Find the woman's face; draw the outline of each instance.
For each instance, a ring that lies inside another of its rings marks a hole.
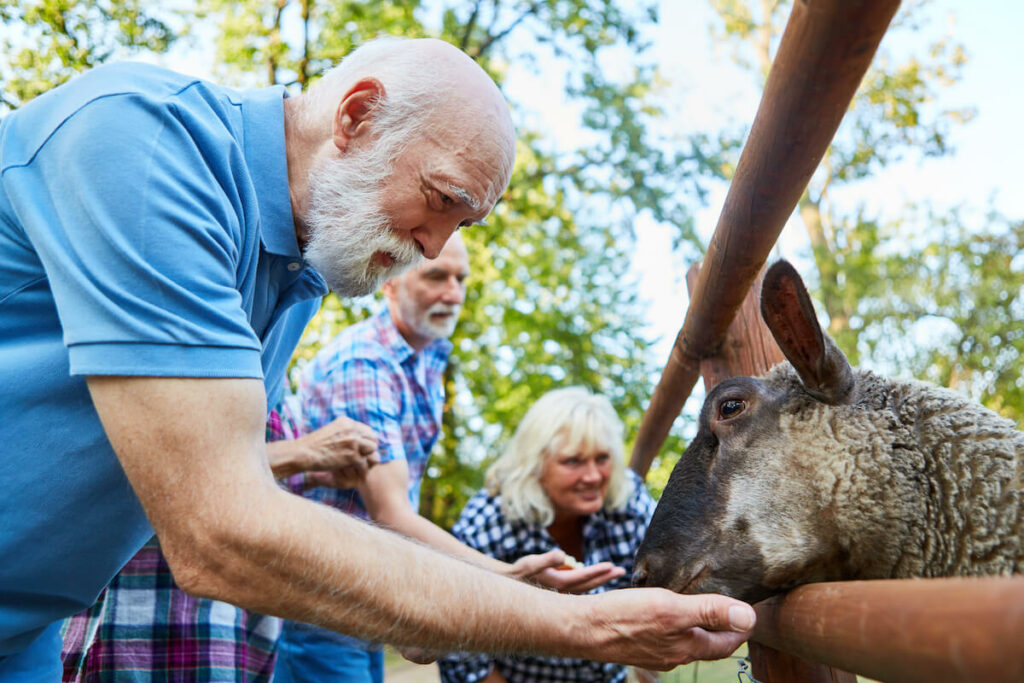
[[[595,448],[589,450],[561,448],[547,458],[540,477],[540,484],[554,505],[556,521],[593,514],[602,508],[612,470],[612,457],[606,450]]]

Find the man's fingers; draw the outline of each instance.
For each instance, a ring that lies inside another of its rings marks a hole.
[[[754,626],[756,619],[755,611],[749,604],[714,594],[693,596],[699,601],[696,606],[696,625],[709,630],[720,631],[733,631],[746,633]]]
[[[700,628],[691,629],[689,640],[690,644],[689,651],[693,658],[697,660],[711,660],[724,658],[733,653],[742,643],[746,641],[749,634],[732,631],[710,631]]]

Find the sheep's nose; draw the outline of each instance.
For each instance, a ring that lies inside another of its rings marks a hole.
[[[632,585],[635,587],[644,587],[647,581],[648,575],[645,562],[641,561],[634,567],[634,570],[632,576]]]

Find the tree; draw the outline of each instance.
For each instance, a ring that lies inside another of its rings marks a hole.
[[[843,193],[910,155],[922,159],[950,154],[956,126],[968,122],[975,112],[967,109],[940,109],[935,102],[939,89],[955,85],[966,62],[965,50],[948,35],[934,37],[899,60],[888,47],[908,32],[929,34],[928,2],[913,2],[901,8],[820,167],[797,206],[818,272],[817,295],[827,313],[830,333],[853,361],[864,360],[896,373],[921,377],[956,388],[1019,421],[1024,408],[1019,377],[1024,365],[1013,315],[1019,316],[1022,264],[1008,257],[1019,250],[1019,225],[991,211],[981,220],[964,221],[964,207],[941,216],[926,207],[909,207],[905,214],[886,221],[861,203],[851,206]],[[734,46],[737,61],[754,72],[760,84],[766,77],[790,4],[777,1],[710,0],[722,23],[717,36]],[[921,335],[922,329],[941,330],[941,335]],[[901,344],[892,343],[896,337],[909,340]]]
[[[64,82],[77,73],[112,59],[146,52],[165,53],[177,38],[187,31],[187,26],[176,13],[162,9],[159,2],[143,0],[124,2],[113,0],[0,0],[0,105],[0,112],[16,108],[30,99]]]
[[[956,389],[1024,426],[1024,329],[1020,322],[1024,317],[1024,221],[1010,221],[993,210],[982,213],[959,207],[941,216],[922,208],[924,219],[900,225],[901,240],[911,245],[880,259],[879,279],[890,282],[902,295],[899,300],[884,299],[862,302],[858,314],[864,317],[862,339],[876,362],[884,363],[893,372],[912,375]],[[912,344],[892,344],[894,337],[911,340]],[[923,227],[908,232],[908,225]]]
[[[969,120],[974,113],[968,110],[937,110],[932,106],[937,88],[955,84],[966,59],[963,48],[947,36],[938,37],[912,55],[897,60],[887,47],[902,30],[921,31],[928,25],[923,11],[927,0],[908,3],[899,11],[816,174],[798,204],[798,214],[805,227],[818,273],[818,293],[829,319],[828,331],[856,363],[858,359],[857,330],[849,325],[859,300],[877,293],[879,282],[875,276],[878,219],[862,207],[852,212],[842,202],[842,191],[907,155],[940,156],[952,151],[948,142],[952,125]],[[709,0],[722,22],[716,36],[734,46],[736,62],[752,71],[761,87],[766,79],[792,3],[775,0]]]
[[[545,60],[544,74],[559,77],[578,114],[582,142],[567,143],[530,124],[532,112],[512,101],[521,136],[513,182],[488,225],[467,232],[475,274],[448,379],[450,402],[442,443],[423,491],[424,507],[443,523],[458,512],[464,499],[481,482],[481,469],[533,400],[557,384],[583,384],[610,395],[632,433],[639,421],[642,405],[657,372],[642,334],[643,310],[627,274],[634,239],[633,225],[640,212],[676,224],[681,244],[696,245],[689,211],[704,196],[703,177],[719,166],[716,143],[696,134],[671,147],[650,132],[659,111],[649,102],[660,81],[653,67],[637,57],[645,49],[641,28],[657,20],[652,6],[632,5],[628,11],[612,0],[518,0],[435,2],[369,0],[323,5],[307,0],[198,1],[179,7],[181,26],[195,27],[216,49],[214,72],[221,81],[247,86],[282,84],[296,90],[307,87],[350,48],[380,33],[439,37],[460,46],[503,84],[513,64],[541,72],[537,53],[549,52],[558,67]],[[304,338],[297,357],[299,363],[343,327],[369,314],[371,300],[343,301],[329,296]],[[82,24],[89,41],[100,43],[92,29],[103,28],[106,43],[163,51],[177,34],[166,29],[167,42],[143,44],[114,21]],[[155,20],[157,8],[111,1],[102,16],[135,16],[143,26]],[[116,50],[99,51],[67,68],[67,74],[121,54]],[[28,25],[33,16],[4,5],[13,21]],[[38,28],[55,42],[62,30],[51,22]],[[42,80],[38,91],[57,84],[66,76],[54,73]],[[9,69],[27,80],[31,70],[14,65]],[[72,6],[80,13],[94,7],[91,0]]]

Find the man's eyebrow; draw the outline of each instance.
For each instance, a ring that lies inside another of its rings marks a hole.
[[[482,210],[483,204],[467,190],[451,183],[446,183],[446,188],[450,194],[456,197],[473,211],[476,212]]]

